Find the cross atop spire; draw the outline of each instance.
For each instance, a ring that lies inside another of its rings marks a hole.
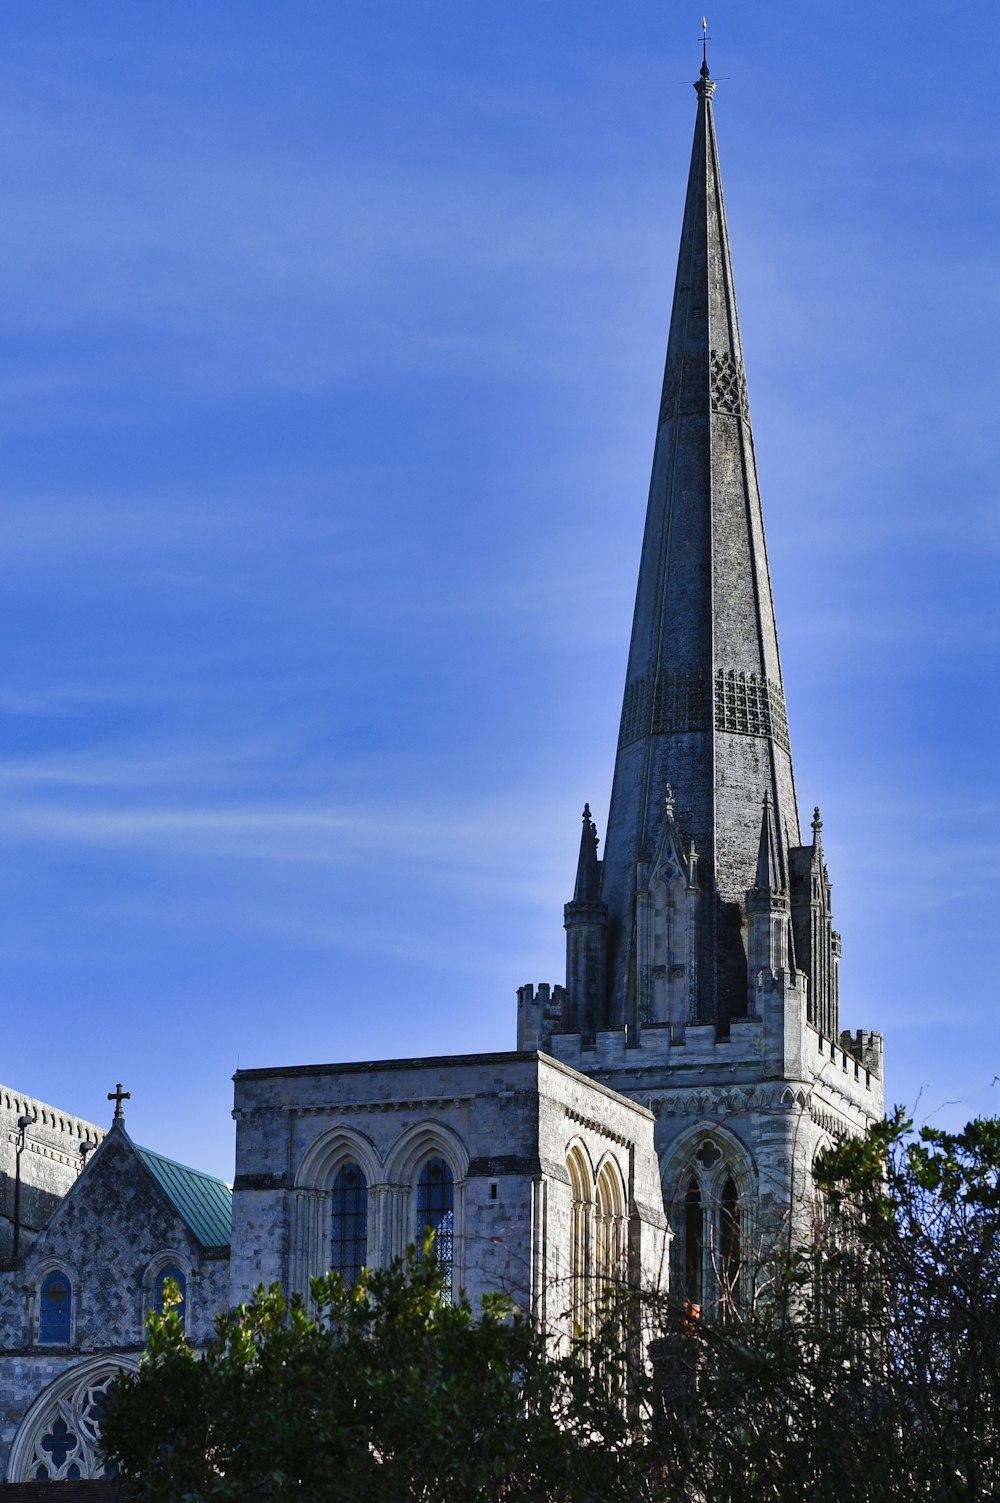
[[[707,60],[707,43],[711,38],[707,31],[707,21],[703,16],[702,21],[702,35],[700,39],[702,41],[703,57],[699,78],[693,86],[701,99],[710,100],[715,88],[715,83],[711,80]]]

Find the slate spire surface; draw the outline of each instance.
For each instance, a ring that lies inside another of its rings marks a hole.
[[[673,787],[677,832],[697,848],[700,903],[696,992],[691,1020],[721,1025],[746,1012],[746,954],[741,935],[741,903],[757,874],[762,798],[768,798],[776,839],[786,850],[800,841],[786,714],[712,106],[715,85],[704,62],[695,88],[698,102],[635,608],[600,894],[608,910],[605,1025],[639,1027],[635,912],[640,864],[652,860],[662,832],[665,788]]]

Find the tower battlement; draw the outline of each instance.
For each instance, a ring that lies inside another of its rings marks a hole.
[[[548,1053],[548,1040],[566,1027],[567,1001],[566,987],[558,984],[541,983],[536,987],[528,983],[517,990],[517,1050],[545,1049]]]

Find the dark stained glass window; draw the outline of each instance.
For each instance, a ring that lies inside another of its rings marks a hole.
[[[367,1261],[367,1222],[368,1190],[365,1174],[355,1162],[341,1166],[333,1182],[332,1198],[331,1268],[340,1273],[350,1286],[356,1284]]]
[[[158,1272],[154,1288],[154,1305],[157,1313],[163,1314],[164,1302],[164,1284],[167,1279],[173,1280],[176,1285],[180,1297],[179,1302],[169,1307],[179,1315],[182,1327],[184,1326],[186,1313],[186,1279],[182,1270],[175,1265],[167,1265]]]
[[[684,1298],[693,1305],[701,1307],[703,1290],[704,1218],[702,1198],[697,1179],[691,1177],[684,1203]]]
[[[436,1157],[426,1161],[420,1172],[417,1188],[417,1222],[416,1233],[419,1245],[428,1226],[434,1233],[433,1253],[444,1274],[446,1293],[451,1294],[454,1251],[453,1240],[454,1186],[451,1169],[443,1159]]]
[[[68,1277],[57,1269],[46,1276],[41,1286],[39,1300],[39,1318],[38,1339],[40,1343],[63,1345],[69,1345],[71,1334],[72,1292]]]
[[[740,1244],[740,1218],[738,1193],[734,1180],[730,1177],[723,1186],[720,1209],[721,1292],[724,1301],[731,1305],[738,1301],[741,1251]]]

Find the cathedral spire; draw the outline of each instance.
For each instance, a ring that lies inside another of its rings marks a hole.
[[[713,83],[705,60],[696,83],[697,115],[684,214],[603,869],[602,896],[608,908],[608,974],[604,1008],[605,1023],[638,1030],[635,924],[638,865],[657,846],[667,784],[673,785],[678,829],[700,852],[698,879],[703,896],[697,962],[697,1019],[723,1027],[746,1011],[746,959],[741,936],[742,904],[756,877],[762,789],[767,791],[775,833],[775,859],[785,867],[779,837],[797,845],[799,832],[783,693],[712,107]]]

